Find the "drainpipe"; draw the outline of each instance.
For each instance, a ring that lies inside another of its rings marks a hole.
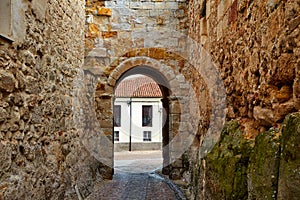
[[[160,132],[159,136],[159,140],[161,143],[160,150],[162,150],[162,143],[163,145],[162,136],[162,131],[163,133],[162,128],[162,124],[163,122],[162,117],[163,109],[159,102],[158,103],[159,120],[159,134]]]
[[[129,138],[129,151],[133,150],[131,148],[132,144],[131,146],[132,140],[132,99],[130,96],[130,99],[128,103],[130,107],[130,123]]]

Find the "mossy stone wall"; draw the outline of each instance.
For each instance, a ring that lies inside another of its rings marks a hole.
[[[267,131],[258,135],[253,141],[246,138],[238,122],[234,120],[227,123],[223,129],[220,140],[211,152],[203,159],[194,164],[191,171],[192,179],[190,186],[190,199],[240,199],[281,199],[298,199],[300,195],[300,156],[299,152],[300,148],[300,113],[294,113],[287,116],[281,129],[274,127]]]

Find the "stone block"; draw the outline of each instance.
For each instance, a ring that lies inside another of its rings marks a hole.
[[[181,104],[177,101],[172,101],[170,104],[170,113],[174,114],[178,114],[182,113],[182,111]]]
[[[272,110],[271,109],[263,108],[259,106],[255,106],[257,107],[254,107],[253,113],[253,117],[260,122],[262,126],[266,126],[269,127],[273,125],[274,121],[274,114]]]
[[[151,10],[155,8],[155,6],[153,2],[142,2],[141,4],[141,8],[145,10]]]
[[[211,3],[212,5],[211,1],[206,1],[206,12],[205,10],[206,14],[206,17],[207,19],[210,18],[211,10]]]
[[[296,111],[295,106],[295,102],[293,100],[280,104],[276,104],[273,106],[274,112],[274,121],[278,123],[282,123],[284,119],[288,114],[293,112]]]
[[[90,52],[89,52],[88,56],[93,57],[106,57],[107,55],[107,49],[105,48],[95,48]]]
[[[110,8],[102,7],[97,7],[97,14],[101,16],[108,16],[108,17],[112,16],[112,10]]]
[[[284,122],[284,125],[282,129],[281,144],[282,142],[281,151],[281,156],[279,172],[278,191],[278,199],[297,199],[300,194],[300,186],[299,188],[300,180],[300,158],[299,154],[300,134],[300,113],[295,113],[287,116]]]
[[[107,39],[108,38],[117,37],[118,36],[118,32],[116,31],[102,31],[101,34],[102,38]]]
[[[224,8],[224,1],[222,0],[223,1],[219,1],[217,9],[217,21],[220,22],[222,20],[225,13]]]
[[[129,7],[131,9],[137,10],[142,8],[142,4],[139,2],[135,2],[131,1]]]
[[[202,36],[203,35],[207,35],[207,22],[206,18],[202,18],[200,21],[200,33],[198,33]]]
[[[255,145],[253,151],[250,156],[248,170],[248,180],[249,196],[248,194],[249,199],[262,199],[266,198],[269,199],[273,199],[276,195],[277,188],[278,174],[280,159],[279,133],[275,131],[270,131],[259,134],[255,139]]]
[[[13,92],[15,90],[17,83],[17,82],[13,75],[4,70],[0,70],[0,90],[2,90],[8,92]]]
[[[179,8],[178,3],[176,2],[166,2],[164,10],[165,9],[175,10]]]
[[[156,2],[154,5],[155,10],[161,10],[166,9],[166,3],[164,2]]]
[[[46,12],[47,6],[47,1],[45,0],[33,0],[31,5],[34,12],[39,19],[45,19]]]
[[[86,33],[86,37],[89,38],[96,38],[98,37],[100,33],[99,32],[99,28],[96,24],[92,23],[90,24],[89,24],[88,28],[88,32]]]

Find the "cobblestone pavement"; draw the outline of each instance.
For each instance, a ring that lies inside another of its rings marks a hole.
[[[151,152],[127,152],[115,153],[115,174],[112,180],[108,180],[98,184],[95,188],[94,192],[86,199],[91,200],[158,200],[176,200],[185,199],[182,194],[180,190],[169,180],[162,177],[153,172],[155,169],[159,169],[162,163],[161,152],[157,151]]]
[[[165,180],[153,173],[140,173],[136,174],[132,173],[118,173],[114,175],[113,180],[107,181],[98,185],[97,188],[93,194],[89,196],[88,200],[100,199],[101,200],[174,200],[183,199],[177,193],[177,191],[172,190]]]

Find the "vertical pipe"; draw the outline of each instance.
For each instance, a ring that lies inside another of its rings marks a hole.
[[[132,138],[131,140],[132,134],[132,98],[130,97],[129,105],[130,107],[130,123],[129,138],[129,151],[132,151],[132,147],[131,149],[132,143],[131,145],[132,141]]]

